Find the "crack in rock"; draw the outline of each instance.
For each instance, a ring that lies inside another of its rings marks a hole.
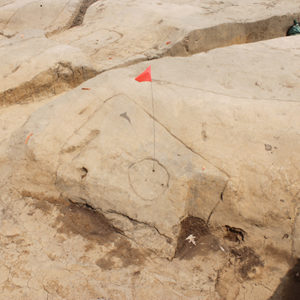
[[[278,16],[273,16],[269,18],[253,22],[237,23],[225,23],[210,27],[194,30],[190,32],[171,47],[165,51],[164,56],[187,56],[202,52],[205,52],[217,48],[229,46],[237,44],[243,44],[256,42],[286,36],[287,31],[291,24],[291,20],[298,18],[300,12],[295,12],[297,13]]]
[[[5,105],[25,103],[32,101],[45,96],[48,97],[59,94],[69,89],[74,88],[83,82],[97,75],[97,71],[89,67],[82,66],[78,67],[72,66],[71,62],[59,62],[53,67],[45,71],[38,74],[30,80],[16,87],[3,91],[0,95],[0,106]]]
[[[77,26],[78,26],[82,25],[84,18],[88,8],[93,4],[99,0],[83,0],[80,6],[78,11],[77,12],[74,17],[71,25],[70,28]]]

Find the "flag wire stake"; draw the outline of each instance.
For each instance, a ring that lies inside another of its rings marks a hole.
[[[154,163],[155,165],[156,148],[156,138],[155,125],[154,108],[154,101],[153,92],[152,79],[151,82],[151,87],[152,103],[152,111],[153,127],[153,159],[154,157],[153,163],[153,167],[152,172],[155,172],[155,168]]]

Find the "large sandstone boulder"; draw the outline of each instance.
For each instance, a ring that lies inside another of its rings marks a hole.
[[[282,38],[300,11],[299,0],[279,0],[271,3],[264,0],[198,1],[194,0],[176,1],[92,0],[48,1],[0,0],[0,131],[0,299],[214,299],[219,300],[282,299],[283,295],[298,296],[300,233],[299,200],[299,119],[299,36]],[[152,88],[150,82],[138,83],[133,79],[151,64],[152,68],[154,105],[154,115],[152,109]],[[243,43],[247,44],[211,50],[217,48]],[[279,39],[249,44],[273,38]]]
[[[19,160],[17,182],[22,182],[23,189],[32,193],[58,193],[74,202],[85,203],[102,212],[130,237],[163,255],[170,257],[174,255],[181,220],[190,215],[199,217],[216,226],[228,225],[243,228],[258,246],[263,244],[265,239],[271,244],[288,234],[289,240],[277,246],[290,252],[292,242],[292,231],[299,188],[299,145],[297,137],[299,133],[299,104],[300,88],[296,83],[299,76],[299,70],[296,64],[286,65],[286,61],[293,61],[299,55],[298,36],[285,43],[280,39],[254,44],[230,47],[187,58],[164,58],[152,62],[155,109],[156,151],[153,155],[153,128],[151,102],[151,91],[149,83],[139,83],[133,80],[148,64],[110,71],[98,76],[37,110],[11,140],[11,156]],[[26,136],[32,133],[29,143],[25,144]]]

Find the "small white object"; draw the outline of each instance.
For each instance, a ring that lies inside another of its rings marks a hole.
[[[196,245],[195,239],[196,237],[192,234],[191,234],[185,239],[189,241],[189,243],[194,243],[192,244]]]
[[[225,250],[220,244],[219,247],[224,253],[225,251]]]

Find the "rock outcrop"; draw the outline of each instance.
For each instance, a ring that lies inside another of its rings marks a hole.
[[[217,3],[213,1],[163,1],[155,3],[151,0],[143,1],[97,1],[93,0],[51,1],[21,1],[4,1],[1,7],[0,16],[0,55],[7,58],[1,62],[0,104],[19,103],[35,100],[46,94],[57,95],[106,70],[168,55],[175,56],[185,56],[220,47],[269,39],[284,36],[293,18],[297,18],[300,8],[297,1],[281,0],[268,5],[264,0],[257,1],[249,0],[240,5],[239,1],[223,2]]]
[[[0,281],[1,294],[7,299],[98,299],[197,299],[202,296],[217,299],[264,299],[280,297],[288,280],[280,280],[299,257],[300,149],[300,70],[296,62],[300,57],[299,36],[284,37],[287,28],[300,9],[297,1],[278,1],[272,4],[262,1],[231,2],[200,1],[78,1],[6,1],[0,1],[0,53],[2,58],[0,76],[0,179],[1,195],[0,220],[3,254]],[[153,82],[138,82],[133,79],[151,64]]]

